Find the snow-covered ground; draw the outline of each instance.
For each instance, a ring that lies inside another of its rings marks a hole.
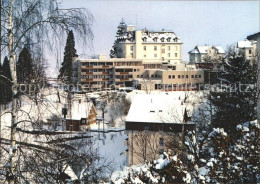
[[[74,119],[81,118],[80,116],[91,100],[95,100],[95,108],[97,113],[97,117],[102,120],[98,123],[90,126],[90,132],[82,132],[79,134],[86,136],[88,135],[93,136],[92,141],[94,143],[93,148],[99,152],[102,157],[106,158],[107,161],[111,162],[115,172],[118,171],[124,170],[127,165],[127,161],[124,152],[128,147],[124,145],[124,141],[127,137],[127,136],[124,130],[124,123],[127,114],[122,111],[124,107],[120,103],[125,99],[129,106],[137,94],[145,94],[145,91],[135,90],[129,93],[123,92],[95,92],[81,95],[79,98],[83,98],[87,100],[79,101],[77,96],[73,101],[71,113]],[[18,120],[42,121],[45,122],[54,115],[62,118],[61,109],[66,103],[66,93],[62,91],[59,91],[60,98],[56,90],[52,91],[45,90],[41,92],[44,100],[40,101],[37,105],[26,97],[22,98],[21,111],[18,112]],[[175,91],[171,92],[151,91],[150,94],[155,95],[168,95],[177,100],[185,101],[186,105],[195,108],[204,98],[204,93],[200,92],[191,92]],[[9,139],[10,137],[10,127],[11,119],[10,108],[2,112],[1,117],[1,123],[2,137]],[[31,134],[26,134],[26,137],[21,136],[17,137],[17,140],[24,141],[35,144],[40,144],[47,139],[43,136],[38,136]],[[38,130],[37,128],[33,127],[31,122],[20,123],[19,127],[29,131]],[[104,100],[107,102],[104,115],[104,127],[103,125],[101,105]],[[78,136],[79,133],[75,132],[68,132],[64,131],[63,137],[69,137]],[[112,127],[112,121],[114,122]]]

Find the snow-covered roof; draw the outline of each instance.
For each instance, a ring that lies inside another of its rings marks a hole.
[[[225,54],[225,53],[224,49],[220,46],[212,46],[217,49],[219,54]]]
[[[180,38],[176,36],[174,32],[170,31],[163,31],[165,30],[157,32],[152,31],[142,30],[142,40],[145,42],[156,42],[163,43],[165,42],[170,43],[168,42],[183,43],[180,40]]]
[[[242,41],[238,41],[237,44],[238,48],[253,48],[253,44],[257,42],[255,41],[244,40]]]
[[[211,48],[215,48],[217,50],[218,54],[225,54],[225,53],[224,49],[220,46],[196,46],[193,50],[189,51],[189,53],[194,54],[194,53],[207,54],[207,50]]]
[[[126,119],[127,122],[135,122],[156,123],[182,123],[184,118],[185,106],[179,98],[178,96],[170,95],[166,95],[168,94],[163,95],[137,94],[139,95],[135,95]]]

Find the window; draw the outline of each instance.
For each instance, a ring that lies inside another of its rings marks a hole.
[[[162,49],[162,53],[165,53],[165,49]]]
[[[172,78],[175,79],[175,75],[172,75]]]
[[[160,149],[159,152],[159,154],[163,154],[164,150],[162,149]]]
[[[145,36],[143,39],[143,42],[146,42],[147,40],[147,38]]]
[[[191,75],[191,78],[194,78],[194,75]]]
[[[184,75],[182,75],[182,78],[184,78]]]
[[[179,56],[177,55],[179,54],[175,53],[175,57]]]
[[[130,50],[133,51],[133,46],[130,46]]]
[[[139,78],[139,75],[137,75],[137,78]]]
[[[161,42],[164,42],[164,39],[166,38],[162,37],[161,40]]]
[[[133,57],[133,53],[130,53],[131,57]]]
[[[186,78],[188,78],[188,75],[186,75]]]
[[[171,79],[171,75],[169,75],[168,78]]]
[[[136,72],[136,69],[134,69],[134,72]]]
[[[154,75],[151,75],[151,78],[154,78]]]
[[[164,146],[164,139],[162,138],[160,138],[159,141],[160,146]]]
[[[253,53],[251,52],[253,51],[249,50],[249,54]]]
[[[155,42],[157,42],[157,37],[156,37],[152,40]]]
[[[171,49],[171,47],[169,45],[168,48],[169,52]]]
[[[172,56],[170,54],[170,53],[168,53],[168,57]]]
[[[179,78],[181,78],[179,74],[178,77]]]
[[[144,51],[146,51],[146,46],[144,46]]]
[[[157,50],[157,46],[154,46],[154,50],[156,51]]]
[[[195,75],[195,78],[197,78],[197,75]]]
[[[157,57],[157,54],[154,54],[154,57]]]
[[[144,58],[146,58],[146,54],[144,54]]]
[[[81,124],[86,124],[86,120],[84,119],[82,119]]]
[[[199,78],[201,78],[201,75],[199,75]]]

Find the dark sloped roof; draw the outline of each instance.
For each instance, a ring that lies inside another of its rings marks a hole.
[[[256,33],[252,35],[247,36],[247,39],[250,40],[257,40],[257,36],[258,38],[260,36],[260,32],[259,32],[257,33]]]

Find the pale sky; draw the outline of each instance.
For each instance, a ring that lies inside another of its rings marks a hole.
[[[136,25],[137,29],[160,30],[162,29],[174,31],[176,35],[180,37],[183,43],[182,48],[182,61],[188,61],[189,57],[187,53],[197,45],[221,45],[225,50],[229,44],[233,44],[240,40],[244,40],[247,36],[260,31],[260,26],[259,10],[260,6],[259,1],[175,1],[141,0],[137,1],[131,0],[80,0],[61,0],[62,8],[86,8],[92,13],[95,19],[93,26],[94,39],[93,44],[93,50],[83,46],[76,41],[76,46],[77,52],[82,59],[92,55],[104,54],[109,57],[110,50],[113,44],[118,25],[123,17],[126,24]],[[57,69],[53,65],[57,62],[50,62],[49,75],[57,77]],[[64,44],[62,45],[60,59],[63,59]]]
[[[77,48],[79,54],[86,54],[90,55],[95,54],[105,54],[108,56],[114,41],[117,27],[123,17],[126,23],[127,24],[136,25],[138,29],[146,28],[150,30],[159,30],[164,29],[169,30],[173,30],[177,36],[181,37],[183,44],[182,57],[184,61],[188,61],[188,51],[192,50],[197,45],[221,45],[225,50],[228,45],[244,39],[249,35],[259,31],[259,1],[178,1],[135,1],[125,0],[121,1],[109,0],[105,1],[97,0],[62,0],[62,6],[68,8],[83,7],[89,10],[93,14],[95,21],[93,25],[94,41],[94,54],[88,49]]]

